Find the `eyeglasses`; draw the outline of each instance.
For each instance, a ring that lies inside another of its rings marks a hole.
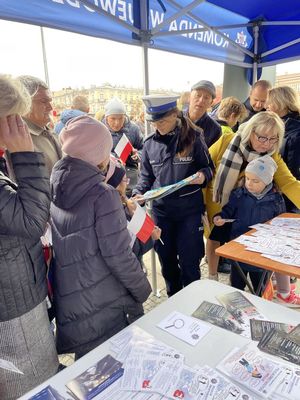
[[[254,134],[256,135],[257,139],[260,143],[265,143],[269,142],[271,144],[276,144],[279,140],[278,136],[277,138],[270,138],[263,136],[258,135],[255,131]]]

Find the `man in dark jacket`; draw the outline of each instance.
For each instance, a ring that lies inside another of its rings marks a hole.
[[[211,107],[214,100],[216,96],[216,91],[215,87],[211,81],[201,80],[192,86],[191,90],[190,101],[189,105],[188,116],[196,125],[202,129],[204,134],[204,138],[208,148],[215,142],[218,140],[221,135],[221,129],[220,125],[207,114],[207,110]]]

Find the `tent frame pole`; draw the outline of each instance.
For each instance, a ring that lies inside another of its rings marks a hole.
[[[44,66],[44,70],[45,80],[48,87],[50,87],[49,75],[48,68],[47,57],[45,44],[44,35],[44,31],[42,26],[40,26],[41,41],[42,47],[43,62]]]

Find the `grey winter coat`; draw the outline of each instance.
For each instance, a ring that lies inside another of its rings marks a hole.
[[[141,305],[149,296],[151,289],[147,279],[130,247],[130,236],[127,230],[127,222],[118,191],[103,182],[104,178],[99,169],[81,160],[67,156],[56,164],[51,175],[51,184],[53,195],[53,202],[51,206],[51,220],[54,250],[56,261],[54,272],[54,298],[57,320],[57,347],[59,352],[81,351],[84,347],[90,350],[126,326],[128,322],[129,309],[137,315],[143,310]]]
[[[11,153],[12,165],[18,186],[0,172],[0,322],[7,321],[18,317],[30,311],[43,301],[47,295],[46,274],[46,268],[40,238],[43,234],[49,217],[50,195],[49,176],[42,153],[32,152]]]

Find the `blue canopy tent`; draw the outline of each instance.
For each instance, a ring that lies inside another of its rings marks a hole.
[[[272,0],[123,0],[0,0],[0,19],[32,24],[44,27],[54,28],[140,46],[143,50],[144,70],[144,83],[145,93],[149,93],[148,64],[148,48],[163,50],[180,54],[208,59],[242,67],[252,69],[253,81],[256,81],[258,68],[298,59],[300,54],[300,4],[294,0],[277,1]],[[153,292],[157,294],[157,287],[155,277],[155,257],[153,252],[152,257]]]
[[[300,53],[300,8],[294,0],[277,1],[271,0],[241,0],[237,2],[229,0],[87,0],[0,0],[0,18],[20,22],[55,28],[140,46],[144,48],[145,64],[145,73],[147,68],[147,48],[159,49],[186,55],[204,58],[247,68],[253,68],[253,79],[255,80],[258,68],[298,58]]]

